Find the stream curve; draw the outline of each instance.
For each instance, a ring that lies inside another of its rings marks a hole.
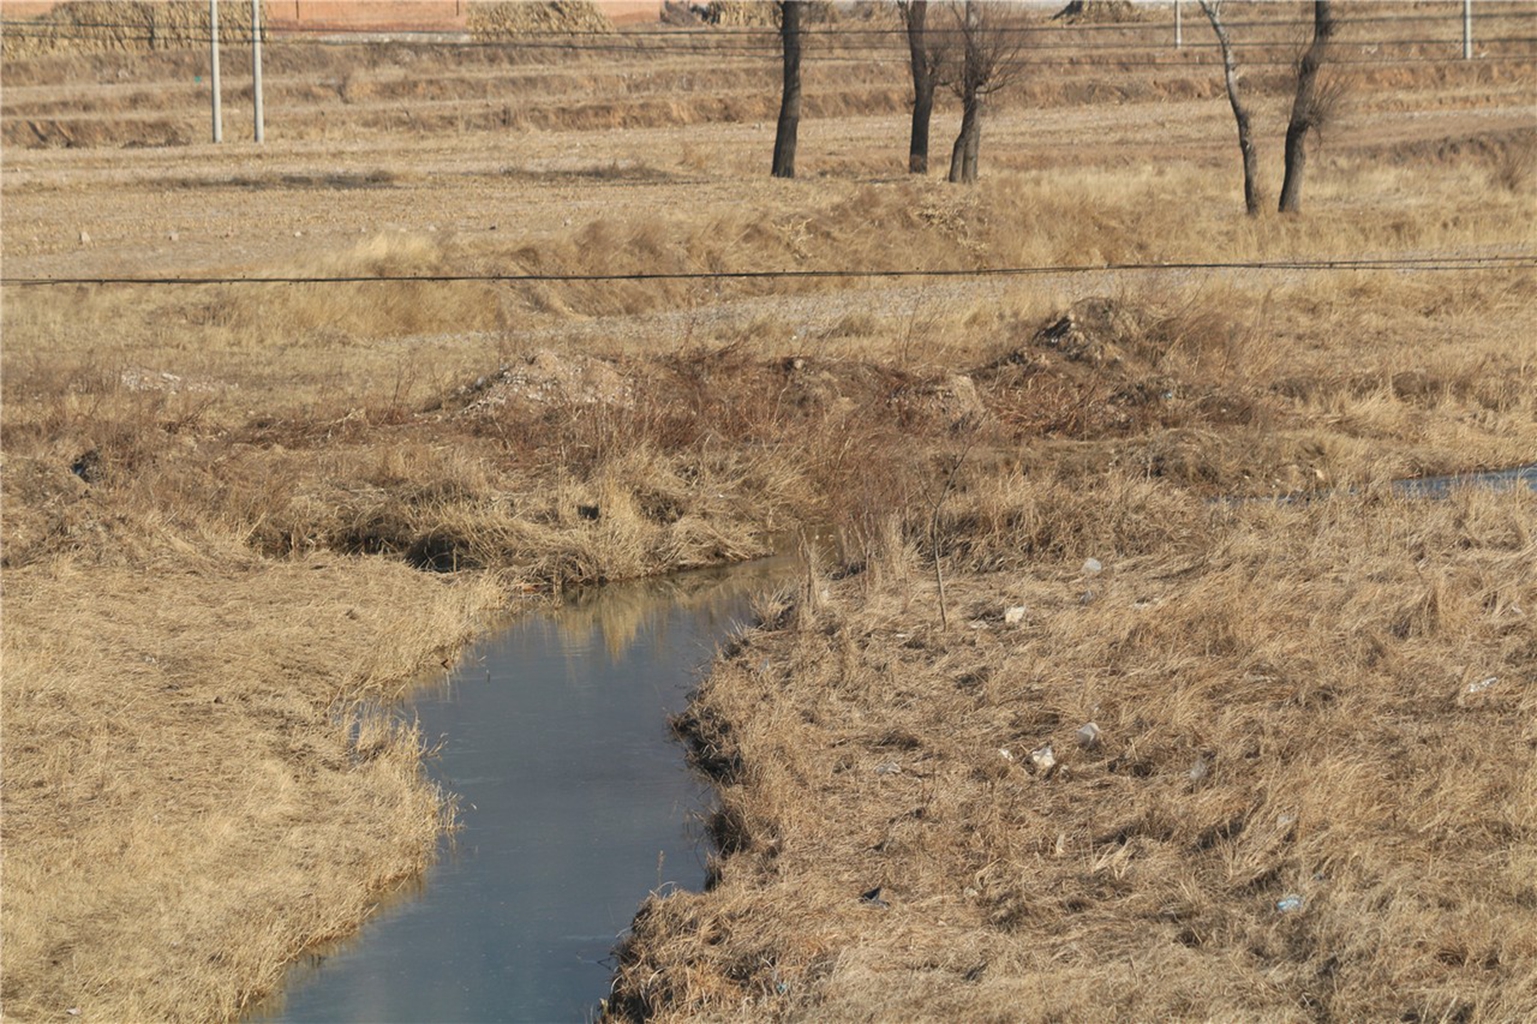
[[[793,559],[773,560],[585,591],[560,607],[517,616],[506,629],[477,645],[450,678],[413,696],[404,713],[417,715],[427,741],[443,743],[431,770],[446,790],[460,795],[460,826],[421,882],[383,905],[357,936],[307,955],[291,968],[283,991],[245,1016],[249,1024],[316,1021],[580,1021],[595,1015],[612,979],[610,953],[649,890],[667,887],[701,888],[705,877],[697,819],[711,801],[708,782],[686,768],[683,750],[668,731],[667,715],[681,710],[718,644],[749,618],[751,597],[780,585],[795,568]]]

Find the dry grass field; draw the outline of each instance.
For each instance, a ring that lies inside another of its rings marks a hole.
[[[417,877],[454,809],[421,772],[422,737],[388,723],[389,702],[456,653],[511,597],[760,556],[804,528],[840,528],[851,562],[764,606],[765,625],[724,655],[679,729],[722,788],[713,888],[648,900],[622,953],[610,1014],[669,1019],[1118,1019],[1518,1021],[1537,1015],[1537,635],[1537,505],[1530,494],[1464,493],[1435,504],[1395,497],[1387,480],[1537,460],[1537,270],[1487,267],[1445,270],[1158,269],[1000,277],[7,286],[3,294],[3,988],[8,1020],[234,1019],[310,944],[352,931],[386,892]],[[976,187],[907,176],[903,57],[829,37],[809,57],[797,180],[769,179],[778,66],[715,29],[623,36],[607,48],[270,41],[265,145],[251,144],[240,48],[226,52],[226,144],[209,145],[200,51],[73,50],[5,57],[0,172],[5,277],[291,277],[887,269],[1514,256],[1535,248],[1537,80],[1525,11],[1492,2],[1482,60],[1458,61],[1458,4],[1346,5],[1348,108],[1315,147],[1302,216],[1244,218],[1232,122],[1209,50],[1175,55],[1166,22],[1080,29],[1043,21],[1040,65],[990,111]],[[1275,195],[1299,4],[1247,6],[1278,62],[1252,69],[1267,190]],[[941,166],[959,113],[942,97],[933,153]],[[1329,490],[1318,501],[1231,501]]]

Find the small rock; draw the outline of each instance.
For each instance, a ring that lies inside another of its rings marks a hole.
[[[298,238],[303,237],[303,232],[298,230],[293,232],[293,237]]]
[[[1209,767],[1204,758],[1198,758],[1187,774],[1189,778],[1192,782],[1199,782],[1205,779],[1209,774]]]
[[[1100,573],[1103,569],[1103,564],[1098,560],[1094,558],[1089,558],[1084,563],[1082,567],[1082,572],[1086,575],[1094,575]]]
[[[1001,758],[1007,761],[1013,762],[1015,758],[1013,754],[1007,747],[1003,748],[1000,748],[998,752]]]
[[[1048,771],[1057,764],[1052,745],[1048,744],[1031,752],[1031,760],[1037,769],[1043,772]]]
[[[861,894],[860,901],[865,905],[878,908],[884,908],[888,906],[888,903],[880,898],[882,887],[878,886]]]
[[[900,765],[894,761],[886,761],[876,766],[875,770],[877,774],[884,775],[889,775],[900,774],[902,770]]]
[[[1005,623],[1009,625],[1018,625],[1023,621],[1026,611],[1026,607],[1022,605],[1009,607],[1005,610],[1004,617]]]
[[[1086,748],[1092,749],[1098,745],[1101,731],[1097,724],[1089,721],[1077,730],[1076,737],[1079,744]]]
[[[84,245],[88,245],[91,241],[91,237],[88,232],[83,230],[79,232],[79,244]]]

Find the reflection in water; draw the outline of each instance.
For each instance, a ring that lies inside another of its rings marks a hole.
[[[684,768],[681,750],[668,734],[665,715],[678,710],[715,645],[747,617],[750,597],[784,583],[794,563],[778,560],[721,572],[695,573],[656,583],[612,586],[584,593],[556,611],[524,616],[477,650],[450,682],[417,695],[412,705],[428,738],[443,737],[436,775],[461,798],[461,831],[426,878],[420,894],[393,901],[352,940],[293,969],[285,997],[250,1016],[256,1021],[580,1021],[594,1012],[610,981],[609,953],[647,892],[667,883],[698,889],[704,877],[696,840],[687,823],[707,802],[707,788]]]

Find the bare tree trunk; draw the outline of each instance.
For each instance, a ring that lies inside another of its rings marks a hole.
[[[1237,69],[1228,34],[1220,19],[1220,0],[1201,0],[1201,6],[1208,18],[1218,39],[1223,56],[1226,91],[1236,122],[1243,167],[1245,208],[1248,215],[1253,216],[1259,213],[1261,204],[1257,179],[1258,157],[1252,136],[1250,116],[1240,97],[1237,80]]]
[[[980,41],[977,37],[979,18],[975,0],[967,0],[965,7],[963,36],[965,49],[962,73],[962,86],[963,116],[961,128],[953,147],[948,178],[951,183],[972,183],[976,182],[981,123],[981,86],[986,83],[981,63]]]
[[[782,100],[778,120],[773,157],[772,177],[793,178],[801,93],[800,69],[802,36],[801,25],[803,0],[784,0],[779,5],[781,16],[781,36],[783,47],[783,77]]]
[[[1326,57],[1335,26],[1329,0],[1314,0],[1314,36],[1299,65],[1296,94],[1285,139],[1285,172],[1279,206],[1280,213],[1300,212],[1302,186],[1306,163],[1306,137],[1309,131],[1318,127],[1324,119],[1326,102],[1317,85],[1318,72]]]
[[[986,107],[984,98],[979,95],[975,100],[974,111],[971,115],[972,123],[966,135],[966,144],[963,156],[962,179],[963,183],[974,183],[978,179],[981,126]],[[967,117],[963,112],[963,123]]]
[[[902,7],[909,47],[914,94],[909,153],[909,173],[923,174],[927,172],[930,128],[936,80],[931,64],[925,34],[928,0],[912,0]]]
[[[960,131],[953,146],[948,180],[953,183],[974,183],[977,179],[981,116],[981,98],[973,94],[963,100],[963,117]]]

